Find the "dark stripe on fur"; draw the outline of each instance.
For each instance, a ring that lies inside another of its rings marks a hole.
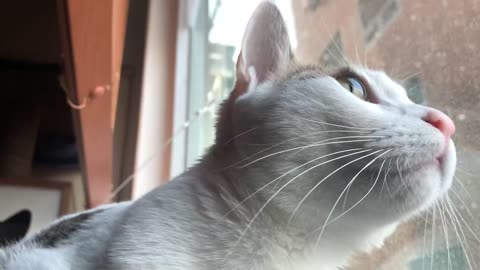
[[[100,210],[89,212],[83,213],[61,221],[42,231],[30,240],[34,242],[39,246],[49,248],[53,248],[58,246],[62,242],[69,239],[72,234],[84,227],[85,223],[89,220],[95,215],[103,211],[103,209],[98,209]]]

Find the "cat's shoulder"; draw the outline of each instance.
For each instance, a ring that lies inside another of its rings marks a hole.
[[[0,269],[69,269],[72,263],[78,264],[87,263],[90,259],[102,253],[104,243],[110,238],[115,227],[119,222],[126,209],[131,206],[131,202],[123,202],[102,206],[89,210],[65,216],[54,222],[44,229],[16,243],[10,245],[0,250]],[[45,260],[48,256],[49,260]],[[82,252],[75,252],[77,250]]]

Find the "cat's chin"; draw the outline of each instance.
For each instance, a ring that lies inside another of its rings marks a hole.
[[[454,144],[450,141],[447,149],[444,154],[441,155],[434,160],[426,162],[410,175],[405,178],[406,182],[410,191],[405,191],[404,196],[404,204],[414,212],[425,210],[444,195],[452,185],[456,164],[456,153]],[[401,182],[402,186],[405,182]]]
[[[454,143],[450,140],[446,149],[445,153],[437,158],[438,164],[438,168],[440,171],[441,175],[442,191],[445,192],[450,188],[454,176],[456,165],[456,151]]]
[[[450,140],[442,154],[436,157],[434,161],[425,169],[433,171],[432,174],[438,174],[438,176],[430,180],[436,182],[435,184],[439,185],[438,197],[442,196],[446,192],[447,192],[451,185],[453,180],[456,164],[456,152],[454,143]]]

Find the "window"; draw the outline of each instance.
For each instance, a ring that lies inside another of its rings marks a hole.
[[[189,127],[186,132],[186,159],[183,168],[190,166],[197,161],[214,141],[215,137],[214,125],[216,120],[219,106],[223,100],[232,90],[235,78],[235,66],[245,26],[251,14],[260,1],[256,0],[241,1],[229,0],[198,0],[198,6],[194,17],[195,21],[190,31],[190,46],[188,100],[188,113]],[[290,0],[276,0],[276,4],[282,6],[284,11],[289,12],[291,4]],[[293,32],[293,17],[288,22],[289,32]],[[295,36],[292,36],[292,45],[296,43]],[[178,174],[178,169],[174,169],[174,175]]]
[[[424,103],[425,99],[424,101],[423,90],[421,80],[419,76],[413,76],[411,77],[406,79],[404,86],[407,92],[408,97],[414,102],[420,104]]]
[[[319,7],[319,6],[327,3],[329,1],[327,0],[307,0],[307,9],[311,11],[313,11]]]
[[[458,167],[451,197],[457,212],[459,224],[454,225],[448,217],[430,216],[419,218],[406,233],[393,240],[390,247],[381,250],[382,263],[375,264],[375,268],[353,268],[358,269],[404,269],[409,270],[432,269],[459,270],[476,269],[480,263],[480,244],[477,238],[480,234],[480,184],[478,177],[480,170],[480,119],[477,115],[480,110],[480,75],[478,51],[480,47],[480,7],[476,0],[451,1],[385,0],[366,0],[348,1],[282,0],[275,3],[291,9],[291,17],[286,16],[287,21],[295,22],[293,30],[298,44],[294,51],[302,60],[319,63],[329,69],[344,65],[346,61],[384,71],[404,86],[410,99],[419,104],[426,103],[445,112],[455,121],[457,131],[454,136],[457,151]],[[201,45],[190,47],[195,57],[205,57],[202,61],[193,60],[190,77],[191,112],[214,103],[213,108],[189,128],[189,164],[193,163],[213,141],[215,114],[218,105],[231,89],[235,78],[235,63],[244,28],[250,15],[259,1],[211,0],[200,1],[205,8],[203,16],[209,17],[209,23],[204,24],[201,35],[191,40]]]
[[[332,40],[330,41],[320,57],[320,64],[326,69],[332,69],[337,68],[346,64],[344,57],[342,40],[339,31],[334,36]]]
[[[361,20],[364,31],[364,38],[367,43],[371,42],[379,36],[393,19],[399,10],[399,5],[397,0],[360,0],[358,1],[360,16]]]

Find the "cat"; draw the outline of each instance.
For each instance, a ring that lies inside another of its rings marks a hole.
[[[0,266],[6,269],[90,269],[113,270],[148,269],[177,270],[196,269],[329,270],[344,267],[354,252],[374,249],[402,223],[427,209],[450,188],[456,164],[456,151],[451,137],[456,129],[452,120],[440,111],[410,102],[404,89],[384,73],[357,66],[349,66],[328,75],[319,67],[301,65],[295,61],[283,18],[275,5],[267,1],[259,5],[248,22],[237,63],[236,83],[232,92],[222,105],[217,123],[215,143],[198,163],[176,178],[133,202],[87,213],[94,213],[91,224],[67,234],[62,243],[72,243],[59,252],[46,247],[43,254],[50,254],[61,262],[55,267],[44,263],[44,268],[20,268],[16,266],[33,257],[27,239],[0,252]],[[80,244],[80,237],[89,241]]]

